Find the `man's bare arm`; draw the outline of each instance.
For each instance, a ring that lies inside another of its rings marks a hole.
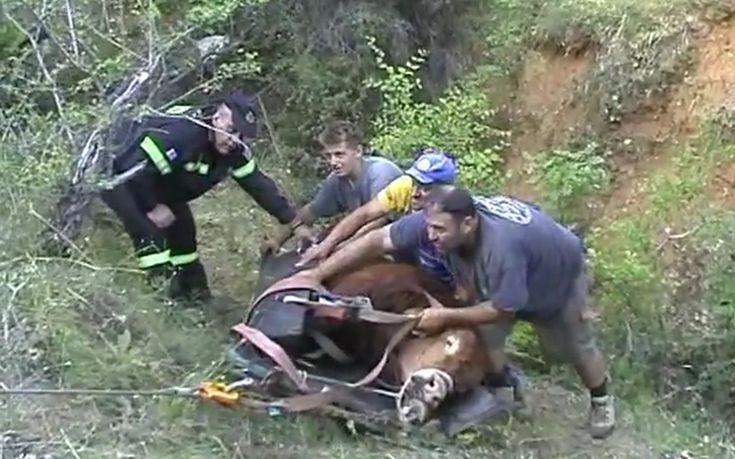
[[[360,261],[368,257],[383,255],[393,250],[393,245],[391,240],[389,226],[375,230],[363,236],[348,244],[319,264],[313,271],[319,281],[324,281],[337,273],[345,270]]]
[[[294,235],[294,230],[298,227],[302,226],[310,227],[316,220],[316,218],[311,211],[309,204],[307,204],[298,210],[294,219],[289,223],[282,226],[279,232],[276,236],[274,243],[275,247],[280,247]]]
[[[511,318],[512,314],[497,308],[489,301],[485,301],[469,307],[447,309],[444,313],[447,327],[468,327],[501,321]]]
[[[352,212],[343,219],[331,230],[329,234],[320,244],[326,251],[326,253],[330,253],[338,244],[352,236],[365,225],[375,220],[385,216],[389,213],[389,209],[377,199],[373,199]]]
[[[376,229],[386,225],[388,223],[388,219],[386,217],[382,217],[372,221],[366,225],[362,226],[353,236],[343,241],[337,245],[333,252],[340,250],[347,245],[353,242],[360,237]]]

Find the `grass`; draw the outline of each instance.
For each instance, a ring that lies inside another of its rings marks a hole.
[[[159,290],[145,288],[128,254],[128,241],[104,209],[95,209],[96,228],[80,246],[86,258],[44,259],[23,252],[43,222],[24,211],[28,202],[8,214],[14,238],[2,247],[14,256],[2,265],[3,285],[0,295],[12,337],[3,341],[3,355],[12,355],[0,365],[0,380],[9,385],[79,387],[152,388],[191,384],[222,373],[221,358],[227,341],[226,328],[238,317],[215,317],[197,310],[182,310],[165,302]],[[17,398],[2,401],[5,415],[0,420],[0,431],[20,431],[22,438],[7,444],[16,451],[49,452],[83,458],[150,457],[160,458],[249,457],[289,458],[294,457],[458,457],[481,454],[491,457],[532,457],[541,451],[554,451],[563,457],[573,449],[592,458],[600,449],[583,439],[561,441],[570,431],[559,426],[559,417],[568,419],[569,425],[578,425],[585,412],[583,392],[573,384],[571,393],[552,381],[575,381],[563,370],[555,376],[538,377],[540,404],[553,408],[531,425],[517,420],[468,433],[451,443],[427,431],[421,437],[380,439],[352,435],[336,421],[306,417],[271,418],[183,399],[161,398]],[[199,224],[203,258],[216,289],[246,303],[256,274],[251,270],[255,263],[260,232],[266,233],[273,223],[235,187],[228,185],[194,205]],[[636,413],[626,403],[622,423],[624,437],[603,447],[606,457],[621,457],[622,448],[634,448],[639,457],[646,457],[639,445],[663,450],[687,447],[697,452],[688,424],[667,411],[660,411],[675,420],[650,424],[651,431],[667,439],[658,446],[638,440],[634,430],[657,417],[638,403]],[[283,184],[289,179],[276,173]]]
[[[673,150],[670,164],[652,173],[642,194],[647,199],[640,211],[601,227],[594,228],[590,240],[598,285],[598,303],[608,320],[604,330],[607,342],[617,351],[613,362],[623,393],[628,397],[636,396],[644,387],[667,398],[673,395],[677,412],[698,419],[694,413],[706,408],[715,416],[732,417],[730,402],[719,394],[729,386],[723,376],[732,358],[729,351],[735,338],[730,331],[729,309],[732,293],[727,286],[731,265],[732,242],[726,227],[732,216],[725,203],[712,199],[711,185],[720,167],[733,161],[733,152],[718,123],[711,120],[702,125],[699,136]],[[689,391],[696,396],[692,401],[680,392]]]

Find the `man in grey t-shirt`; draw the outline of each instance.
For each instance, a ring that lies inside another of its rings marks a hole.
[[[313,240],[311,226],[317,219],[332,217],[342,213],[348,213],[358,208],[372,199],[385,187],[402,174],[401,169],[389,159],[378,156],[367,156],[363,154],[362,138],[354,124],[344,121],[340,121],[331,124],[325,128],[319,136],[319,140],[329,161],[332,171],[329,175],[319,186],[315,197],[298,212],[296,217],[290,225],[286,225],[278,236],[266,244],[266,249],[276,250],[294,234],[301,240]],[[388,222],[378,221],[362,229],[357,236]]]
[[[424,216],[410,216],[395,223],[390,230],[392,244],[396,247],[413,247],[422,236],[428,238],[446,258],[448,264],[461,283],[470,288],[475,304],[466,308],[426,310],[417,328],[430,332],[437,332],[448,327],[477,326],[488,350],[493,369],[487,383],[498,388],[515,387],[516,382],[506,363],[504,344],[516,320],[526,320],[534,326],[545,355],[571,364],[590,393],[590,432],[595,439],[608,436],[616,426],[613,399],[607,392],[606,362],[595,341],[587,307],[588,287],[583,245],[577,236],[535,206],[506,196],[483,197],[470,195],[467,191],[453,187],[438,191],[431,197]]]
[[[333,172],[321,183],[316,195],[308,205],[308,212],[315,218],[328,218],[342,213],[351,212],[372,199],[386,186],[402,174],[401,169],[393,162],[383,157],[373,156],[358,156],[355,161],[355,166],[351,171],[350,175]]]
[[[535,206],[504,196],[488,198],[472,195],[459,187],[447,186],[433,192],[423,211],[405,216],[390,225],[369,234],[326,259],[317,267],[301,274],[322,281],[367,257],[394,251],[415,252],[428,240],[443,254],[456,280],[468,290],[473,300],[464,308],[430,308],[423,311],[417,329],[433,334],[455,327],[477,327],[487,348],[492,367],[486,383],[503,399],[514,396],[522,403],[517,379],[506,363],[504,344],[516,320],[525,320],[533,325],[546,356],[559,358],[573,366],[590,393],[590,434],[596,438],[607,437],[615,428],[615,413],[613,399],[607,392],[606,362],[595,341],[587,308],[588,284],[581,241],[571,232]]]

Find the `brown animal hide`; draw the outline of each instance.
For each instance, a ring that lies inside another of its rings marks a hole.
[[[381,379],[389,384],[402,385],[418,373],[408,386],[408,395],[421,406],[419,420],[423,422],[428,414],[451,392],[462,392],[479,385],[488,368],[487,355],[474,329],[449,329],[438,335],[425,337],[409,336],[395,349],[381,375]],[[423,292],[429,292],[446,307],[459,307],[458,301],[450,288],[412,265],[382,261],[371,261],[347,273],[337,275],[325,282],[325,286],[335,294],[352,296],[361,295],[370,297],[375,309],[399,313],[418,311],[431,307]],[[390,338],[397,330],[398,326],[363,323],[341,324],[334,336],[336,342],[355,358],[369,365],[373,365],[378,361]],[[418,371],[427,369],[438,370],[451,378],[450,388],[436,388],[442,378],[435,378],[430,372]]]

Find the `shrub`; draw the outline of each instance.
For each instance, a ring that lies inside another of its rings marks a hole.
[[[535,179],[541,184],[550,207],[563,219],[573,217],[582,201],[593,193],[602,189],[609,183],[610,175],[604,153],[596,142],[591,142],[581,149],[558,149],[549,151],[535,157],[534,170]]]
[[[383,102],[382,109],[372,123],[373,136],[372,145],[401,159],[410,158],[414,150],[423,146],[433,146],[451,151],[458,157],[461,181],[470,187],[487,189],[497,187],[500,176],[501,151],[507,146],[506,139],[507,133],[493,126],[494,111],[490,108],[490,102],[482,91],[483,73],[493,69],[484,69],[458,83],[432,104],[417,100],[417,92],[422,86],[416,75],[426,56],[425,51],[420,51],[404,65],[394,66],[385,63],[385,53],[374,45],[374,39],[370,39],[369,43],[374,52],[378,68],[383,72],[380,77],[367,79],[367,86],[378,90]]]

